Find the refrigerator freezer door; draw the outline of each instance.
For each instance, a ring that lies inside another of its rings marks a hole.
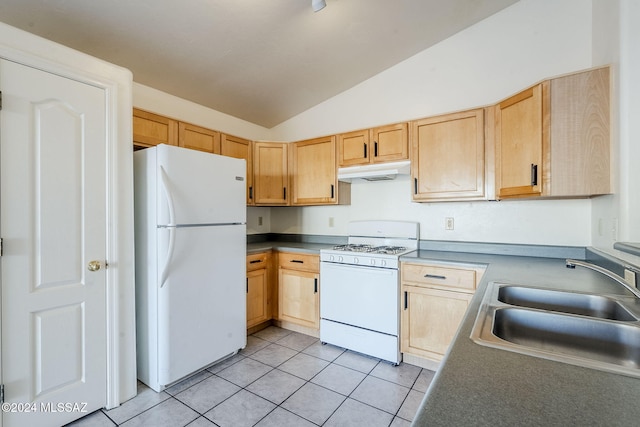
[[[161,144],[156,147],[157,153],[157,225],[193,224],[246,223],[246,218],[246,164],[244,160],[222,156]]]
[[[173,253],[168,267],[164,286],[158,290],[158,378],[161,385],[170,384],[246,346],[246,306],[245,283],[246,227],[242,225],[228,226],[207,226],[179,227],[175,229]],[[158,228],[158,270],[163,271],[170,231],[166,228]]]

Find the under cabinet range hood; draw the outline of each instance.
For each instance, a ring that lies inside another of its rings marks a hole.
[[[410,175],[410,160],[403,160],[405,161],[392,162],[375,164],[360,166],[355,166],[338,168],[338,180],[342,181],[351,182],[352,179],[363,179],[369,181],[391,180],[396,178],[399,175]]]

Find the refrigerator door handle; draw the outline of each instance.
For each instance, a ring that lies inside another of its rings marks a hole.
[[[169,185],[168,181],[168,177],[163,167],[160,165],[160,174],[162,186],[167,199],[167,203],[169,212],[169,221],[168,226],[176,225],[175,218],[175,210],[173,198]]]
[[[160,279],[160,288],[162,288],[166,282],[175,246],[175,235],[176,231],[175,226],[176,223],[175,218],[175,210],[173,198],[168,181],[168,177],[164,168],[160,165],[160,174],[162,186],[166,196],[169,213],[169,222],[168,226],[169,236],[168,252],[165,260],[165,264]]]
[[[160,288],[163,287],[167,279],[169,273],[169,269],[173,255],[175,246],[175,239],[176,227],[166,227],[169,232],[169,239],[167,255],[165,260],[165,264],[163,270],[161,274],[160,284]]]

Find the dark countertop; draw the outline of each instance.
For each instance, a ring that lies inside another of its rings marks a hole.
[[[301,242],[266,241],[268,242],[252,243],[247,243],[247,254],[251,254],[273,250],[291,252],[296,252],[314,254],[319,254],[321,249],[329,249],[333,247],[333,244],[314,243]]]
[[[478,345],[469,338],[487,284],[494,280],[533,286],[622,295],[632,295],[615,282],[593,271],[584,268],[566,269],[563,259],[426,251],[419,251],[402,257],[401,261],[424,262],[457,262],[488,265],[486,271],[455,338],[415,417],[413,426],[469,426],[474,425],[517,426],[628,426],[640,424],[640,379],[571,365]]]
[[[614,249],[618,249],[619,250],[636,256],[640,256],[640,243],[638,242],[617,242],[615,243],[614,244]]]

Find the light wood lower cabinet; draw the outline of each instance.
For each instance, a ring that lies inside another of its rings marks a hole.
[[[270,277],[271,265],[271,257],[269,252],[247,255],[246,301],[247,329],[272,319],[271,308],[271,303],[272,293],[270,288],[271,282]]]
[[[319,330],[319,294],[320,288],[319,265],[319,256],[306,254],[280,252],[278,256],[279,261],[278,278],[278,319],[296,325],[315,330]]]
[[[482,267],[465,267],[412,263],[403,263],[401,269],[401,288],[402,294],[401,305],[401,352],[438,363],[442,359],[454,337],[484,270]]]

